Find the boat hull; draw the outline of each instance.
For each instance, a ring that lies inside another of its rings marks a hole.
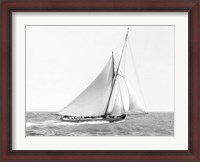
[[[62,121],[67,122],[72,122],[77,123],[82,122],[97,121],[102,121],[115,122],[125,119],[126,115],[120,115],[122,116],[110,117],[98,117],[84,118],[85,117],[81,118],[77,118],[79,119],[74,118],[74,119],[67,117],[64,116],[60,118]]]

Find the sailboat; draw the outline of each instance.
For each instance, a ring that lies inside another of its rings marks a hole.
[[[125,37],[125,39],[121,50],[121,54],[118,60],[115,56],[113,52],[103,69],[93,82],[81,93],[65,107],[60,111],[57,114],[61,116],[60,118],[62,121],[73,122],[96,121],[105,121],[114,122],[119,121],[125,119],[126,115],[132,113],[144,113],[141,106],[138,101],[137,96],[134,91],[129,82],[124,74],[123,66],[125,58],[125,49],[127,45],[127,41],[129,33],[129,28]],[[129,109],[125,110],[123,98],[122,87],[121,89],[122,84],[125,84],[126,88],[129,98]]]

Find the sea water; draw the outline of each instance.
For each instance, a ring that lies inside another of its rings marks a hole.
[[[116,122],[110,123],[106,121],[93,121],[87,122],[73,123],[61,121],[55,112],[26,112],[26,136],[174,136],[174,112],[151,112],[147,114],[139,115],[128,115],[124,120]]]

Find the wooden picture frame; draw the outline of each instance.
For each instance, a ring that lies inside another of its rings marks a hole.
[[[191,0],[189,1],[185,0],[173,1],[169,0],[145,1],[147,0],[139,1],[135,0],[127,1],[117,0],[119,1],[102,1],[96,0],[92,1],[84,0],[69,1],[31,0],[26,1],[20,0],[15,1],[11,0],[5,0],[1,2],[1,142],[0,146],[1,148],[0,161],[39,161],[43,160],[54,161],[180,161],[178,160],[196,162],[200,161],[200,148],[199,150],[200,142],[199,121],[200,117],[199,108],[199,35],[199,0]],[[86,150],[68,151],[50,150],[12,150],[12,12],[69,12],[74,12],[127,12],[188,12],[189,16],[188,27],[189,27],[188,56],[189,60],[188,65],[189,72],[188,85],[188,113],[188,123],[189,127],[188,132],[188,150],[145,150],[141,151],[137,150],[130,151],[124,150]]]

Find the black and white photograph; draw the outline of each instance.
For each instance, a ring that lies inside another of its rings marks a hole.
[[[26,136],[174,136],[175,91],[175,25],[136,25],[131,25],[26,25],[25,30],[25,106]]]
[[[1,3],[2,12],[1,16],[2,20],[1,63],[1,128],[1,154],[0,158],[4,161],[118,161],[135,161],[139,162],[146,161],[186,161],[195,162],[199,160],[199,99],[199,28],[198,11],[199,3],[194,0],[188,1],[182,0],[173,2],[168,0],[148,1],[83,1],[61,1],[57,2],[49,0],[10,1],[6,0]]]

